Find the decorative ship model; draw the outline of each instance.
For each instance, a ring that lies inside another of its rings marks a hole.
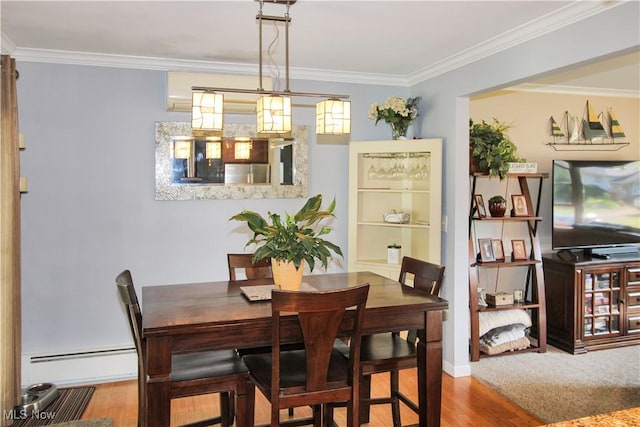
[[[583,119],[573,116],[566,110],[559,126],[552,115],[549,121],[549,132],[554,141],[548,144],[558,151],[579,150],[594,150],[611,151],[618,150],[630,143],[616,142],[616,139],[624,138],[626,136],[619,121],[611,106],[606,117],[602,112],[599,116],[595,111],[591,104],[587,100]]]

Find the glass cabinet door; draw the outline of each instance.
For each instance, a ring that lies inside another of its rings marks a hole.
[[[620,314],[620,284],[621,272],[618,270],[585,270],[583,281],[584,297],[584,338],[594,338],[606,335],[617,335],[621,333]]]

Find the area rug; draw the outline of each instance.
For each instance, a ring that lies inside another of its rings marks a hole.
[[[72,421],[79,420],[88,404],[96,387],[74,387],[72,388],[65,388],[59,389],[59,397],[36,416],[22,420],[18,420],[12,424],[15,427],[33,427],[53,425]]]
[[[472,376],[547,423],[570,420],[632,408],[640,406],[640,346],[594,351],[579,355],[573,355],[549,346],[547,353],[527,353],[482,359],[471,364]]]

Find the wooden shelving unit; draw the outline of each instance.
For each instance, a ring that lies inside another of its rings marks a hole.
[[[512,351],[507,354],[523,352],[546,352],[546,314],[545,291],[541,250],[537,230],[537,224],[543,219],[539,215],[542,181],[549,175],[541,173],[508,174],[505,179],[513,179],[517,181],[520,193],[525,197],[528,212],[534,214],[527,216],[509,216],[509,212],[503,217],[478,217],[474,201],[478,180],[488,178],[487,174],[475,173],[471,175],[471,198],[469,216],[469,271],[470,341],[470,351],[471,361],[477,361],[482,357],[487,357],[480,350],[480,312],[516,309],[524,309],[531,315],[532,323],[530,335],[536,337],[530,347],[524,350]],[[482,262],[478,260],[478,254],[476,226],[481,226],[483,222],[518,223],[522,224],[526,227],[529,249],[526,260],[510,260],[508,256],[502,261]],[[480,306],[478,301],[479,269],[501,269],[504,268],[526,268],[526,277],[524,287],[525,303],[501,306]],[[538,191],[535,200],[532,199],[528,180],[538,180]]]

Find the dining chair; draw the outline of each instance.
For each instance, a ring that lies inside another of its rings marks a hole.
[[[359,385],[358,378],[360,354],[361,326],[370,284],[365,284],[333,291],[315,292],[274,290],[272,294],[272,352],[245,355],[243,359],[256,386],[271,404],[271,425],[299,425],[312,424],[317,427],[323,426],[323,417],[326,427],[333,421],[323,416],[322,405],[331,402],[346,402],[348,427],[359,425]],[[310,405],[313,409],[313,416],[303,420],[297,419],[280,422],[280,409]],[[286,343],[295,331],[301,333],[304,349],[284,350],[280,345]],[[349,339],[349,358],[333,347],[335,339],[343,335]],[[292,323],[292,314],[297,314],[297,322]],[[351,315],[345,322],[345,315],[348,311]]]
[[[243,269],[246,279],[267,278],[272,278],[271,260],[268,258],[257,261],[254,263],[252,259],[255,254],[249,253],[244,253],[240,254],[227,254],[229,274],[229,277],[231,281],[239,280],[238,270]]]
[[[241,395],[247,399],[250,419],[253,419],[255,391],[253,384],[250,380],[248,370],[235,350],[222,350],[218,351],[202,351],[190,353],[173,354],[171,360],[171,399],[176,398],[214,393],[220,393],[220,416],[195,423],[194,425],[202,426],[220,424],[225,427],[229,426],[233,423],[235,415],[235,395]],[[142,333],[142,315],[130,271],[126,269],[116,277],[116,283],[120,299],[126,310],[138,357],[138,427],[146,425],[144,418],[146,397],[146,380],[147,374],[145,338]],[[234,395],[234,399],[229,398]]]
[[[360,359],[361,405],[362,411],[361,422],[369,422],[369,414],[366,410],[368,405],[391,404],[393,427],[401,427],[400,406],[400,401],[419,415],[419,406],[399,390],[399,370],[417,368],[416,346],[417,336],[417,330],[408,330],[405,338],[398,332],[367,335],[362,337]],[[439,296],[446,267],[406,256],[402,260],[399,282],[405,285],[412,285],[416,289],[426,294]],[[389,372],[390,378],[389,387],[390,391],[389,396],[370,398],[371,375]],[[342,341],[336,341],[336,347],[346,356],[348,349]]]

